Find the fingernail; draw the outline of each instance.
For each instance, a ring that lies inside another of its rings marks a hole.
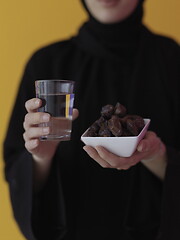
[[[36,140],[32,140],[32,146],[35,147],[38,145],[38,141],[35,139]]]
[[[48,134],[49,132],[49,128],[47,127],[42,129],[43,131],[43,133]]]
[[[50,116],[46,114],[42,116],[42,118],[44,122],[48,122],[50,118]]]
[[[85,145],[83,148],[86,152],[86,148],[87,149]]]
[[[39,106],[38,105],[40,104],[40,100],[38,99],[35,101],[35,105]]]
[[[143,150],[143,145],[142,144],[138,146],[137,150],[140,152],[144,151]]]
[[[144,152],[148,151],[147,145],[144,143],[140,145],[139,145],[137,149],[139,152]]]
[[[103,147],[99,146],[96,146],[95,149],[100,152],[104,150]]]
[[[84,149],[86,153],[91,154],[92,151],[91,148],[90,148],[86,146],[84,146],[83,149]]]

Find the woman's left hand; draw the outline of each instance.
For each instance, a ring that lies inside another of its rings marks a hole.
[[[147,131],[146,135],[145,135],[144,139],[142,139],[138,145],[136,150],[132,156],[128,157],[121,157],[114,154],[110,152],[104,148],[100,146],[98,146],[94,148],[86,145],[83,149],[88,153],[88,155],[104,168],[115,168],[119,170],[126,170],[135,165],[139,162],[142,161],[143,164],[148,168],[149,164],[150,165],[150,169],[153,173],[154,172],[153,167],[158,168],[156,167],[162,164],[160,163],[166,163],[166,148],[164,144],[161,140],[155,133],[151,131]],[[156,172],[155,173],[155,175],[159,175]]]

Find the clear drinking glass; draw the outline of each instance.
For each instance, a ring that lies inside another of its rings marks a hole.
[[[72,127],[72,117],[74,97],[74,81],[50,79],[51,80],[39,80],[35,81],[36,97],[42,99],[42,106],[37,110],[40,112],[48,112],[51,116],[50,122],[40,124],[40,126],[45,127],[50,127],[50,132],[48,135],[40,137],[41,140],[58,140],[65,141],[70,140]]]

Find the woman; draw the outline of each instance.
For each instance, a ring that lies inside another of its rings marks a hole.
[[[43,48],[36,52],[28,62],[20,87],[5,142],[6,177],[9,182],[12,204],[16,220],[27,239],[57,239],[61,237],[65,240],[76,239],[115,239],[130,240],[176,239],[180,236],[177,224],[179,220],[178,207],[178,189],[174,183],[178,182],[179,156],[178,149],[180,141],[178,137],[180,132],[179,125],[179,92],[178,69],[179,47],[173,40],[153,34],[142,24],[143,8],[143,0],[84,0],[82,2],[89,14],[89,19],[81,28],[77,36],[63,42],[59,42]],[[102,106],[106,104],[113,104],[117,102],[123,103],[131,114],[137,114],[151,119],[151,126],[145,137],[139,144],[135,153],[130,158],[122,158],[114,155],[101,147],[93,148],[85,145],[83,152],[83,145],[80,140],[81,134],[98,118]],[[37,127],[39,123],[49,121],[50,115],[36,112],[42,101],[34,98],[34,80],[39,79],[73,79],[76,85],[75,92],[75,104],[72,140],[68,142],[39,142],[39,136],[48,134],[49,129]],[[175,198],[169,198],[173,191]]]

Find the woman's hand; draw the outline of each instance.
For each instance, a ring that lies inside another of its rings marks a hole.
[[[37,112],[37,109],[42,106],[42,102],[39,98],[35,98],[28,100],[25,104],[25,105],[27,112],[23,124],[25,131],[23,135],[25,142],[25,146],[28,152],[32,154],[34,160],[35,172],[35,179],[39,182],[44,182],[44,181],[47,177],[51,164],[52,159],[55,153],[57,147],[60,141],[40,141],[39,138],[40,136],[47,135],[50,131],[49,127],[39,127],[39,124],[49,122],[51,117],[50,114],[42,112]],[[73,113],[73,119],[77,118],[78,116],[78,110],[74,108]]]
[[[26,109],[28,113],[26,114],[23,125],[25,130],[23,137],[24,137],[26,149],[32,154],[35,159],[44,159],[42,160],[51,159],[53,156],[56,148],[60,141],[40,141],[38,137],[48,135],[50,130],[49,127],[39,127],[39,124],[44,123],[46,123],[50,121],[50,114],[42,112],[37,112],[37,109],[41,106],[42,102],[40,99],[36,98],[27,101],[25,104]],[[73,119],[77,118],[78,114],[78,110],[74,108],[73,113]]]
[[[157,176],[161,179],[163,179],[165,174],[166,164],[166,150],[165,146],[161,140],[154,132],[148,131],[145,136],[145,138],[141,140],[135,152],[132,156],[128,157],[120,157],[114,154],[113,154],[102,147],[98,146],[95,148],[88,146],[84,146],[84,149],[89,155],[92,158],[103,167],[106,168],[115,168],[119,170],[124,170],[128,169],[132,166],[136,165],[137,163],[141,161],[145,166]]]

